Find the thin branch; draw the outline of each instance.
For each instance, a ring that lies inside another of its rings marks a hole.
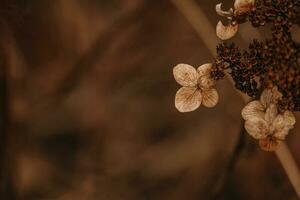
[[[200,38],[205,44],[212,54],[215,55],[215,51],[212,47],[216,46],[215,31],[209,22],[209,21],[202,10],[197,3],[193,0],[171,0],[172,2],[177,8],[184,16],[197,33]],[[287,145],[283,142],[275,153],[278,158],[290,181],[299,199],[300,197],[300,173],[297,165],[295,160],[290,151]],[[246,103],[250,100],[246,96],[242,95],[241,96],[244,102]]]

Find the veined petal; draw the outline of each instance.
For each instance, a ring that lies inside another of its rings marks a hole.
[[[224,26],[222,22],[220,21],[219,21],[216,27],[216,33],[218,37],[222,40],[227,40],[233,37],[237,33],[238,29],[238,24],[234,25],[231,24],[227,26]]]
[[[252,101],[249,103],[243,108],[241,113],[244,120],[248,120],[254,118],[263,118],[264,115],[263,110],[264,112],[264,108],[263,105],[259,102],[261,101]]]
[[[283,114],[284,120],[286,123],[287,124],[293,126],[295,125],[296,121],[296,119],[294,115],[291,111],[285,111]]]
[[[267,109],[264,116],[265,120],[269,123],[272,123],[275,119],[278,114],[277,106],[276,105],[272,103]]]
[[[213,107],[218,103],[219,97],[218,93],[216,89],[205,89],[207,90],[203,90],[202,94],[203,98],[202,102],[204,106],[209,107],[209,108]]]
[[[197,71],[199,75],[199,77],[209,75],[212,69],[212,65],[213,67],[212,63],[206,63],[208,64],[204,64],[198,67],[197,70]]]
[[[173,74],[175,79],[179,84],[183,86],[190,87],[196,86],[198,77],[198,74],[196,70],[193,66],[186,64],[177,64],[173,69]]]
[[[274,120],[272,124],[272,127],[273,125],[275,131],[277,132],[282,130],[283,129],[292,129],[295,123],[293,121],[290,116],[287,116],[283,114],[281,114],[277,116]]]
[[[273,99],[272,90],[270,89],[265,89],[262,93],[260,97],[260,100],[263,106],[266,108],[272,103]]]
[[[289,133],[290,129],[289,127],[285,127],[281,129],[276,131],[274,135],[272,135],[278,139],[283,140],[284,140]]]
[[[197,88],[183,87],[177,91],[175,98],[175,107],[181,112],[190,112],[195,110],[200,106],[202,101],[202,97],[201,93]]]
[[[216,11],[218,15],[229,18],[232,18],[233,14],[233,9],[231,8],[227,11],[222,10],[222,3],[220,3],[216,5]]]
[[[269,151],[275,151],[278,147],[280,145],[281,141],[274,137],[267,137],[267,138],[259,140],[259,144],[262,150]]]
[[[256,139],[263,139],[267,137],[268,135],[269,129],[268,125],[266,121],[260,118],[252,118],[248,120],[246,120],[245,124],[245,128],[249,135]]]
[[[235,11],[237,15],[247,12],[249,12],[254,5],[255,1],[253,0],[235,0],[234,7]]]
[[[270,89],[265,89],[262,93],[260,99],[261,103],[265,106],[266,109],[271,103],[275,103],[275,105],[278,101],[282,96],[282,95],[278,90],[276,86]]]
[[[216,81],[214,79],[213,80],[209,74],[208,75],[204,75],[199,77],[198,82],[198,86],[200,86],[200,88],[204,89],[208,89],[213,87],[216,83]]]

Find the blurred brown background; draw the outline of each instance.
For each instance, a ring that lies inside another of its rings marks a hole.
[[[248,136],[240,138],[242,125],[240,111],[244,104],[230,83],[225,80],[218,83],[220,102],[214,109],[201,108],[192,113],[182,114],[174,108],[174,96],[179,86],[173,79],[172,69],[175,64],[185,62],[195,66],[212,61],[213,56],[178,9],[168,0],[157,1],[151,0],[2,0],[0,4],[1,72],[1,199],[40,200],[148,200],[249,199],[297,199],[295,194],[286,176],[274,154],[262,152]],[[219,19],[215,12],[216,0],[198,0],[198,4],[213,27]],[[243,47],[258,33],[246,25],[241,28],[241,34],[233,40]],[[300,128],[298,123],[288,138],[288,142],[298,162],[300,161],[299,135],[295,135]],[[266,30],[258,30],[262,37],[268,34]],[[226,1],[225,6],[231,6],[233,1]],[[213,32],[206,37],[215,37]]]

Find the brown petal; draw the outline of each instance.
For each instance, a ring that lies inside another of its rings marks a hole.
[[[206,63],[208,64],[204,64],[198,67],[197,70],[198,73],[200,77],[202,76],[209,75],[212,69],[212,66],[214,66],[210,63]]]
[[[175,79],[179,84],[183,86],[192,87],[196,85],[197,84],[198,74],[195,68],[190,65],[186,64],[177,64],[173,69],[173,74]]]
[[[275,119],[278,114],[277,106],[276,105],[272,103],[267,109],[265,114],[264,117],[267,122],[272,123]]]
[[[291,111],[285,111],[283,114],[284,119],[286,123],[287,124],[293,126],[295,125],[296,121],[296,119],[294,115]]]
[[[201,105],[202,97],[202,96],[199,90],[195,88],[183,87],[177,91],[175,98],[175,107],[181,112],[190,112],[195,110]]]
[[[265,89],[262,93],[260,99],[261,102],[264,107],[267,108],[272,102],[272,98],[273,98],[272,94],[272,90],[270,89]]]
[[[267,138],[259,140],[259,144],[262,150],[269,151],[275,151],[278,147],[280,144],[282,142],[274,137],[267,137]]]
[[[269,129],[268,125],[266,121],[260,118],[252,118],[248,120],[246,120],[245,124],[245,128],[249,135],[256,139],[263,139],[267,137],[269,130]]]
[[[233,14],[233,10],[232,8],[227,11],[222,10],[222,3],[220,3],[216,5],[216,11],[218,15],[229,18],[232,18]]]
[[[213,87],[216,83],[217,82],[213,79],[212,79],[210,75],[205,75],[200,77],[199,76],[198,82],[198,86],[199,86],[203,89],[208,89]]]
[[[215,106],[218,102],[219,98],[218,93],[216,89],[206,89],[208,90],[204,90],[202,94],[203,96],[203,105],[210,108]]]
[[[246,105],[243,109],[241,113],[244,120],[248,120],[252,118],[256,118],[258,117],[263,118],[264,114],[264,112],[263,114],[264,109],[263,105],[258,101],[252,101]]]
[[[220,21],[219,21],[216,27],[216,33],[218,37],[222,40],[227,40],[233,37],[234,37],[238,30],[238,24],[234,25],[231,24],[227,26],[224,26],[222,22]]]
[[[253,0],[235,0],[234,7],[235,11],[237,15],[244,14],[242,13],[249,12],[251,10],[254,5],[255,1]]]
[[[261,95],[260,99],[261,103],[265,106],[266,109],[271,103],[275,103],[275,105],[282,96],[282,94],[278,91],[277,87],[273,87],[272,89],[265,89]]]
[[[276,130],[275,134],[273,136],[277,138],[277,139],[284,140],[289,133],[290,129],[289,127],[285,127],[279,130]]]

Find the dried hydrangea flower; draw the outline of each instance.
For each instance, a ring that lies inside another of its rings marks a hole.
[[[216,10],[217,14],[223,17],[226,17],[229,21],[229,25],[225,26],[221,21],[219,21],[216,27],[216,33],[218,37],[222,40],[227,40],[235,36],[238,30],[238,25],[239,23],[244,21],[245,15],[247,13],[251,10],[254,5],[254,0],[236,0],[234,4],[234,9],[231,8],[227,11],[222,10],[222,3],[217,4],[216,6]]]
[[[270,89],[266,89],[262,94],[260,100],[256,100],[249,103],[245,107],[242,111],[242,116],[245,120],[245,128],[248,133],[254,138],[259,140],[260,147],[264,150],[269,151],[274,151],[280,143],[288,135],[289,131],[293,128],[296,121],[294,116],[291,111],[285,111],[282,113],[278,113],[277,103],[281,96],[276,87]]]
[[[235,35],[238,31],[238,24],[231,24],[227,26],[224,26],[222,22],[220,21],[219,21],[216,27],[216,33],[219,39],[220,38],[222,40],[227,40],[235,36]]]
[[[212,64],[206,64],[202,65],[196,70],[193,66],[186,64],[179,64],[173,68],[173,73],[174,77],[177,82],[182,86],[177,92],[175,98],[175,107],[181,112],[190,112],[195,110],[202,104],[207,107],[213,107],[217,104],[219,97],[217,91],[213,88],[215,85],[215,80],[211,78],[210,73],[212,68]]]

